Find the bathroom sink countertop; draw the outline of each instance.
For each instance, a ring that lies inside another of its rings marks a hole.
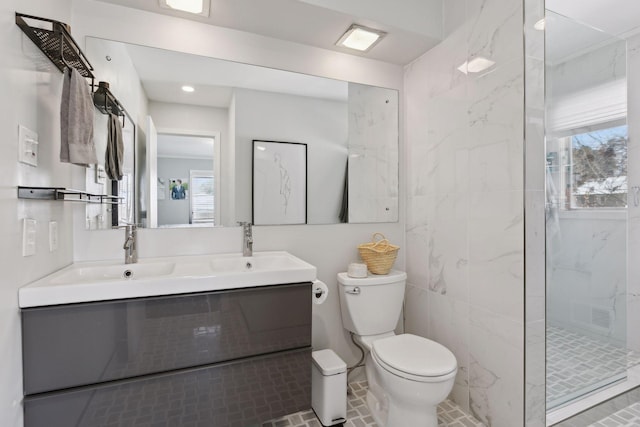
[[[293,283],[308,282],[316,279],[316,267],[286,252],[256,252],[250,257],[243,257],[241,253],[142,259],[136,264],[108,261],[74,263],[43,278],[19,288],[19,306],[23,308],[74,303],[188,293]]]

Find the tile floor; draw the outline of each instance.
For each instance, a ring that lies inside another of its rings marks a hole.
[[[347,417],[347,422],[343,425],[346,427],[377,427],[366,405],[366,398],[367,384],[365,380],[361,382],[354,382],[349,385],[351,392],[348,396]],[[484,425],[471,416],[466,414],[454,403],[449,400],[445,400],[438,408],[439,427],[484,427]],[[323,427],[317,419],[313,411],[309,409],[264,423],[261,427]]]
[[[590,425],[590,427],[635,427],[640,426],[640,403],[636,403],[616,412],[609,416]]]
[[[640,426],[640,386],[620,395],[601,403],[578,414],[571,418],[553,425],[555,427],[583,427],[587,426],[594,427],[636,427]]]
[[[553,407],[562,402],[563,398],[584,391],[589,393],[588,387],[605,381],[618,373],[625,372],[628,367],[637,365],[640,361],[640,354],[629,351],[625,348],[619,347],[603,340],[598,340],[554,326],[547,326],[547,407]]]

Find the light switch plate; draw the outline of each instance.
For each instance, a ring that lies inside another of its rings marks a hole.
[[[35,132],[25,127],[20,125],[19,128],[18,160],[22,163],[37,167],[38,163],[38,134]]]
[[[56,221],[50,221],[49,224],[49,248],[50,252],[55,252],[58,248],[58,225]]]
[[[31,219],[25,218],[23,221],[23,239],[22,252],[23,256],[30,256],[35,255],[36,251],[36,238],[37,224],[35,219]]]

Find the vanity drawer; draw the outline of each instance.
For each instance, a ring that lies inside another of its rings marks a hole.
[[[80,427],[162,425],[174,427],[202,425],[212,427],[244,427],[261,424],[271,419],[310,408],[311,402],[311,349],[307,348],[205,367],[88,387],[27,397],[24,401],[25,427],[75,426]]]
[[[227,361],[240,358],[311,346],[311,282],[192,294],[32,308],[22,310],[24,391],[27,395]]]

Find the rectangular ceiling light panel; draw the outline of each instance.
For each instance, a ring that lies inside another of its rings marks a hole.
[[[208,17],[210,9],[210,0],[159,0],[159,3],[162,8],[176,10],[194,14]]]
[[[355,24],[352,24],[349,28],[336,43],[337,46],[345,47],[364,52],[368,51],[379,42],[386,34],[385,32],[369,28]]]

